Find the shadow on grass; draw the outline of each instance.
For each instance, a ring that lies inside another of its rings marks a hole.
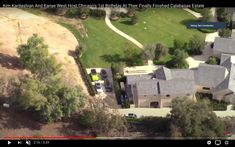
[[[118,54],[110,55],[104,54],[106,55],[99,56],[105,61],[111,63],[124,62],[125,60]]]
[[[123,20],[125,21],[120,21],[120,23],[127,25],[132,25],[130,20]]]
[[[200,22],[200,20],[190,19],[186,19],[179,22],[181,23],[181,24],[186,26],[188,23],[196,22]]]

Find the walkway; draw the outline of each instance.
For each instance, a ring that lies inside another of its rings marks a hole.
[[[200,13],[193,11],[187,8],[184,8],[184,10],[195,16],[197,18],[201,18],[202,16]]]
[[[194,68],[198,67],[200,63],[206,63],[204,62],[208,60],[208,56],[209,57],[213,55],[212,53],[212,49],[210,47],[210,43],[214,42],[215,38],[218,37],[219,37],[218,32],[213,32],[215,33],[206,33],[205,41],[206,45],[203,51],[202,55],[192,56],[193,57],[189,57],[185,60],[188,62],[189,66],[189,68]],[[199,13],[193,11],[189,9],[185,8],[184,10],[188,12],[197,18],[199,18],[203,16]],[[211,8],[212,16],[213,17],[215,18],[216,17],[215,8]]]
[[[144,47],[142,44],[130,36],[121,31],[114,26],[112,24],[110,20],[110,18],[111,10],[109,8],[105,8],[106,13],[105,22],[108,27],[115,32],[121,36],[125,38],[133,43],[140,48],[143,49]]]
[[[132,113],[136,114],[138,118],[143,117],[166,117],[169,113],[170,115],[171,108],[131,108],[127,109],[118,109],[119,112],[123,115],[127,115],[128,113]],[[228,110],[224,111],[214,111],[215,114],[219,117],[235,117],[235,110]]]

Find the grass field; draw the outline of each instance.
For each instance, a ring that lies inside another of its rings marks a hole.
[[[205,39],[205,34],[195,29],[187,29],[184,25],[184,23],[190,20],[197,20],[194,16],[187,12],[181,9],[173,9],[156,8],[152,9],[148,9],[142,12],[137,12],[139,22],[135,25],[134,26],[129,24],[130,18],[122,18],[118,21],[112,21],[113,25],[117,27],[117,28],[138,40],[140,43],[145,44],[151,44],[155,43],[160,42],[168,46],[168,47],[172,47],[173,45],[173,40],[176,39],[181,39],[184,41],[188,41],[195,34],[200,35],[198,36],[204,39]]]
[[[88,67],[110,67],[110,63],[106,61],[103,57],[105,55],[113,55],[118,54],[122,56],[123,55],[123,51],[126,47],[131,46],[135,46],[129,42],[129,41],[113,32],[112,31],[112,30],[107,27],[104,20],[100,20],[92,18],[90,18],[82,22],[87,30],[88,37],[84,37],[82,38],[79,32],[70,25],[66,24],[62,25],[69,29],[73,33],[80,43],[86,44],[85,45],[87,49],[82,55],[81,59],[87,68]]]
[[[174,39],[182,39],[183,41],[187,41],[195,34],[204,39],[206,35],[198,30],[188,29],[184,26],[185,21],[192,20],[196,20],[196,18],[187,12],[181,9],[148,9],[143,12],[138,12],[139,23],[133,26],[128,24],[130,18],[122,18],[118,21],[113,21],[112,24],[122,31],[133,37],[142,43],[143,45],[148,44],[154,44],[160,42],[164,44],[168,47],[172,47]],[[87,49],[83,54],[81,59],[86,67],[109,67],[110,63],[103,58],[104,55],[113,55],[117,54],[121,56],[123,55],[123,50],[129,46],[137,47],[133,44],[124,38],[120,36],[107,27],[103,19],[95,19],[90,17],[86,20],[81,21],[87,30],[88,37],[84,37],[82,38],[79,32],[71,26],[65,26],[75,35],[79,42],[85,44]],[[170,56],[166,56],[161,59],[158,64],[164,63],[172,58]],[[143,29],[146,27],[148,29]]]

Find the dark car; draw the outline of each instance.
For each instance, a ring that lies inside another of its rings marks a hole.
[[[104,86],[107,92],[112,92],[112,86],[111,82],[107,79],[105,79],[104,82]]]
[[[121,104],[123,105],[125,100],[127,99],[127,93],[125,91],[121,91]]]
[[[108,76],[107,71],[104,69],[103,68],[100,72],[101,77],[103,80],[107,78]]]

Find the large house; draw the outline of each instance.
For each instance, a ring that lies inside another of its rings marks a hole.
[[[156,108],[167,107],[171,106],[171,102],[173,98],[180,97],[187,97],[191,99],[195,99],[195,92],[211,93],[214,99],[219,100],[223,100],[227,102],[235,104],[235,56],[230,51],[229,54],[225,54],[230,50],[220,50],[221,57],[220,61],[220,65],[211,65],[202,63],[195,69],[169,69],[163,66],[162,66],[157,69],[152,73],[135,75],[126,75],[127,79],[126,85],[127,93],[129,98],[133,103],[135,107],[140,107],[149,108],[151,107]]]
[[[194,79],[194,72],[191,70],[169,69],[163,66],[159,68],[152,74],[138,75],[128,75],[127,78],[127,88],[129,98],[134,102],[136,108],[137,107],[152,107],[156,108],[163,107],[167,107],[171,105],[171,102],[172,98],[178,97],[182,97],[184,96],[192,99],[194,98],[194,94],[196,89]]]

